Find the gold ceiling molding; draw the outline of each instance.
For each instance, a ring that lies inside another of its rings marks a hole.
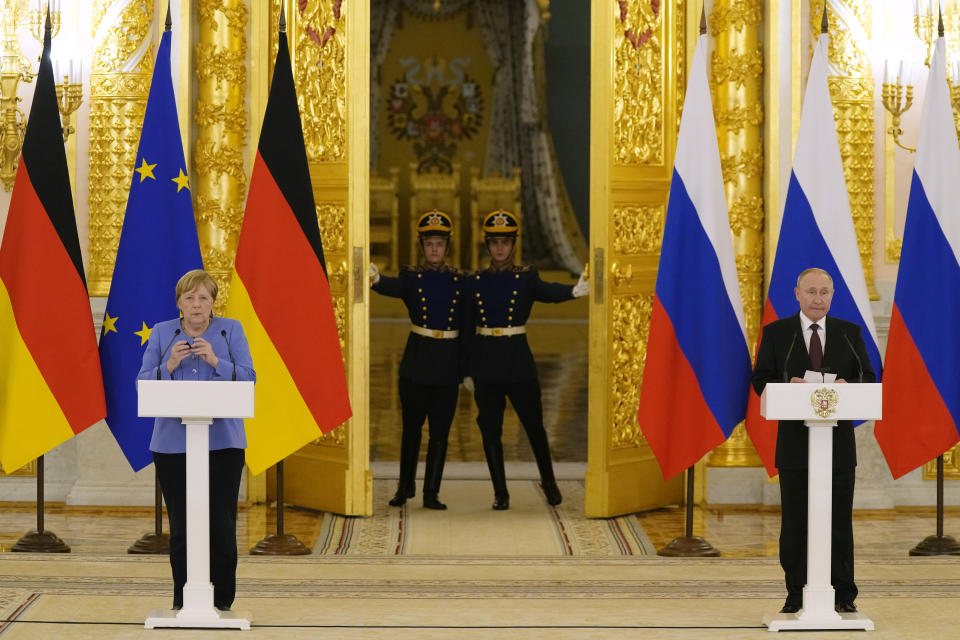
[[[96,0],[93,7],[93,55],[90,78],[89,143],[89,241],[90,261],[87,274],[89,295],[97,297],[107,297],[109,291],[125,209],[133,172],[154,62],[154,44],[150,42],[154,8],[153,0]]]

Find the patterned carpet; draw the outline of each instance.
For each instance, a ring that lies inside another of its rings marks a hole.
[[[698,639],[768,637],[760,619],[780,607],[782,595],[781,572],[775,560],[723,558],[688,561],[651,556],[583,557],[316,556],[293,558],[240,557],[238,598],[234,609],[251,613],[255,637],[266,638],[523,637],[574,638],[640,637]],[[142,630],[144,615],[169,603],[169,568],[163,557],[97,557],[1,554],[0,567],[0,638],[153,638],[171,632]],[[874,620],[878,629],[870,638],[947,638],[955,624],[954,612],[960,603],[960,558],[918,559],[859,563],[860,609]],[[216,632],[177,632],[176,638],[204,638]],[[830,640],[864,636],[834,632]]]
[[[762,616],[778,610],[784,597],[782,572],[775,557],[676,559],[659,558],[636,517],[592,521],[583,517],[583,484],[579,481],[561,481],[564,503],[550,508],[535,480],[511,480],[511,510],[493,513],[488,479],[446,481],[440,495],[450,508],[442,512],[423,509],[417,496],[400,509],[386,506],[395,484],[391,481],[374,482],[375,516],[368,518],[323,517],[312,555],[296,557],[239,556],[237,611],[251,615],[251,637],[272,639],[357,638],[625,638],[702,640],[768,638]],[[150,611],[170,606],[170,568],[166,557],[116,555],[88,552],[63,555],[0,553],[0,640],[61,640],[113,638],[224,638],[224,632],[191,630],[144,630],[143,620]],[[899,553],[861,558],[857,563],[858,605],[876,624],[873,640],[952,638],[960,597],[960,557],[911,558]],[[830,640],[864,637],[861,633],[830,632]]]
[[[421,508],[419,496],[410,500],[400,509],[387,504],[396,487],[391,482],[379,482],[374,484],[374,513],[372,517],[362,518],[327,515],[313,552],[318,555],[451,555],[582,556],[599,557],[644,555],[655,554],[655,550],[634,516],[606,519],[588,519],[583,516],[584,485],[579,481],[559,481],[564,503],[553,508],[548,505],[538,483],[532,480],[511,482],[511,509],[495,513],[489,508],[492,498],[489,481],[471,481],[461,480],[444,484],[441,497],[448,505],[448,511],[433,511]]]

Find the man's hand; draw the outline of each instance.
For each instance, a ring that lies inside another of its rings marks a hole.
[[[462,383],[461,383],[466,390],[472,392],[476,389],[472,377],[467,376],[463,378]]]
[[[834,380],[834,383],[847,383],[846,379],[838,378]]]
[[[804,383],[808,382],[803,378],[797,377],[793,377],[790,379],[790,383]]]
[[[376,285],[380,279],[380,273],[379,269],[376,264],[370,263],[368,272],[369,274],[369,278],[370,286]]]

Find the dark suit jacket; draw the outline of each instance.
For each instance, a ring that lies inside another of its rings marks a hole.
[[[770,323],[763,328],[751,384],[758,395],[768,382],[786,382],[792,377],[803,377],[806,370],[813,368],[805,345],[799,313]],[[860,369],[846,336],[856,351],[863,369],[863,382],[870,383],[877,381],[858,324],[826,316],[826,341],[822,368],[851,383],[857,382]],[[779,421],[775,462],[777,469],[806,469],[808,465],[808,432],[801,421]],[[856,467],[856,448],[852,421],[839,421],[833,437],[833,465],[836,470]],[[783,380],[786,365],[787,380]]]

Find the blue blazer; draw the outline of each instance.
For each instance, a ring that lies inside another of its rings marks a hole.
[[[255,381],[256,377],[247,341],[240,323],[236,320],[212,316],[209,328],[201,337],[210,343],[219,361],[215,369],[198,356],[186,356],[171,375],[167,369],[166,364],[172,344],[184,340],[190,344],[194,341],[182,331],[179,318],[157,323],[151,331],[137,379],[157,379],[158,371],[162,380],[187,380],[198,381],[221,380],[231,381],[235,364],[230,359],[227,341],[232,349],[236,364],[236,381]],[[186,453],[185,437],[186,428],[179,419],[157,417],[155,423],[149,450],[160,453]],[[246,438],[242,418],[214,419],[209,432],[209,449],[246,448]],[[174,338],[176,329],[181,329],[181,333]],[[166,351],[161,362],[161,352]],[[226,338],[221,334],[226,330]]]

